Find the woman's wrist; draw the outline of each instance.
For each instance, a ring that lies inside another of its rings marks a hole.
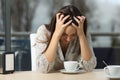
[[[80,38],[84,36],[85,36],[84,32],[82,32],[78,34],[79,39]]]
[[[56,32],[53,33],[54,38],[57,38],[59,40],[61,36],[61,35]]]

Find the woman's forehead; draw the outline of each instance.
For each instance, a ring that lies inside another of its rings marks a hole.
[[[68,26],[68,28],[67,26],[64,32],[64,33],[69,34],[75,34],[76,33],[76,29],[71,25]]]

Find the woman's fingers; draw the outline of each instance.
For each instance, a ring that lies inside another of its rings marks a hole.
[[[66,20],[71,16],[69,15],[65,16],[62,14],[58,15],[60,14],[57,15],[61,17],[57,18],[58,21],[59,19],[58,23],[60,21],[63,25],[65,21]],[[65,26],[71,23],[73,21],[71,20],[66,23],[65,23],[64,27]]]
[[[72,22],[72,26],[76,29],[79,28],[73,23]]]
[[[59,19],[60,19],[61,22],[62,20],[64,17],[64,16],[65,15],[61,14]]]
[[[66,19],[70,17],[70,15],[68,15],[64,17],[62,21],[63,22],[65,22]]]
[[[59,20],[61,13],[57,13],[56,15],[56,19]]]
[[[79,24],[80,23],[80,19],[78,19],[75,17],[74,16],[75,21]]]
[[[85,17],[83,16],[77,16],[83,24],[84,20],[85,22]]]
[[[72,23],[72,20],[68,21],[65,25],[64,23],[64,26],[67,26]]]
[[[73,18],[75,19],[75,20],[78,24],[80,26],[84,23],[85,19],[85,17],[83,16],[78,16]]]
[[[57,13],[56,16],[57,21],[61,23],[63,24],[61,25],[67,26],[72,23],[72,20],[69,21],[64,24],[64,22],[71,16],[69,15],[65,16],[61,13]],[[79,24],[77,25],[82,26],[85,20],[85,17],[83,16],[76,16],[78,17],[74,17],[74,20]],[[76,26],[77,27],[74,23],[72,25]]]

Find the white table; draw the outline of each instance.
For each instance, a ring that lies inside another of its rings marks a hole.
[[[109,80],[109,78],[107,78],[103,70],[104,69],[95,69],[95,70],[91,72],[87,72],[87,73],[82,71],[78,74],[64,74],[59,72],[51,73],[45,73],[45,74],[35,71],[23,71],[15,72],[11,74],[4,74],[6,75],[0,74],[0,80]]]

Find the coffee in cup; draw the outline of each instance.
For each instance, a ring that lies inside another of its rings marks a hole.
[[[105,66],[104,70],[107,75],[114,76],[120,76],[120,65],[110,65],[106,67]]]
[[[76,61],[64,61],[64,67],[66,71],[75,71],[79,70],[79,63]]]

